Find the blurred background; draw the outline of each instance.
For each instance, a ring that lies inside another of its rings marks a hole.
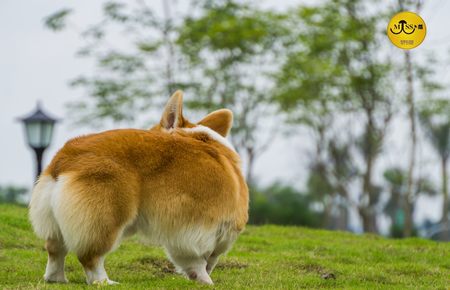
[[[177,89],[185,90],[185,115],[192,121],[197,121],[208,112],[225,107],[234,111],[235,121],[231,139],[242,158],[245,174],[251,189],[250,223],[295,225],[358,232],[369,232],[397,238],[415,236],[449,241],[448,161],[450,150],[450,102],[449,93],[450,37],[449,26],[450,4],[445,0],[415,1],[324,0],[320,1],[283,0],[247,1],[228,0],[104,1],[7,1],[0,3],[0,201],[27,204],[36,173],[35,157],[21,119],[33,113],[38,103],[42,112],[57,120],[52,135],[45,135],[49,145],[43,156],[44,167],[68,138],[114,128],[147,128],[159,120],[164,101]],[[427,26],[427,35],[422,45],[410,51],[393,47],[386,34],[386,27],[391,17],[399,11],[414,11],[423,18]]]

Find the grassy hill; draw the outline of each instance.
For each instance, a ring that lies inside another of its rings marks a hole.
[[[356,289],[379,288],[450,289],[450,244],[416,239],[392,240],[373,235],[364,235],[360,236],[347,233],[317,230],[295,227],[265,226],[259,227],[249,226],[241,236],[231,252],[221,260],[212,277],[215,283],[214,288],[230,289],[245,288],[310,288]],[[72,253],[67,257],[66,272],[70,284],[45,284],[42,278],[47,257],[42,241],[36,238],[27,219],[27,209],[9,205],[0,205],[0,289],[87,288],[82,268]],[[167,261],[161,249],[143,245],[134,238],[125,241],[117,251],[109,255],[106,261],[106,268],[111,278],[122,284],[110,287],[117,289],[184,288],[204,287],[213,288],[209,286],[201,286],[174,273],[172,265]]]

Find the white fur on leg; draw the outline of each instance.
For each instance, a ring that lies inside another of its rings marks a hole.
[[[214,250],[211,254],[207,259],[207,263],[206,270],[208,274],[211,274],[217,264],[219,256],[225,253],[229,250],[236,239],[237,237],[237,232],[235,231],[227,231],[222,229],[219,233],[219,238],[217,242]]]
[[[206,260],[205,262],[204,260],[197,264],[191,264],[191,268],[187,271],[188,276],[190,279],[195,280],[202,283],[211,285],[214,283],[213,282],[206,270]]]
[[[178,272],[185,275],[187,277],[192,280],[195,280],[202,283],[211,285],[214,284],[206,270],[206,266],[207,264],[206,260],[202,257],[194,256],[188,256],[190,255],[182,256],[179,255],[175,256],[171,255],[169,250],[169,256],[172,261],[176,267]]]
[[[207,259],[207,263],[206,270],[208,274],[212,274],[211,273],[214,269],[218,262],[218,256],[214,256],[212,255]]]
[[[114,284],[118,284],[118,282],[113,281],[109,279],[107,274],[104,268],[104,257],[101,257],[98,262],[95,268],[93,269],[89,269],[85,268],[85,271],[87,279],[86,279],[88,284],[106,284],[110,285]]]
[[[65,276],[64,269],[64,265],[65,255],[61,255],[55,258],[49,256],[44,276],[44,280],[47,282],[52,282],[67,283],[68,281]]]

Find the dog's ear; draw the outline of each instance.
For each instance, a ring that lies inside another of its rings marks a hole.
[[[170,98],[167,103],[164,110],[160,123],[161,127],[167,130],[177,128],[182,126],[183,122],[182,108],[183,96],[183,91],[177,90]]]
[[[226,137],[229,133],[233,123],[233,112],[227,109],[220,109],[209,114],[201,120],[198,124],[201,125],[208,127],[218,133],[224,137]]]

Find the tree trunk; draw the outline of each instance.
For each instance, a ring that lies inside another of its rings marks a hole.
[[[333,198],[332,196],[329,196],[330,200],[326,200],[325,198],[324,207],[324,214],[322,222],[322,228],[328,229],[332,229],[332,225],[331,227],[332,221],[331,212],[332,208]]]
[[[246,177],[246,181],[249,187],[253,185],[254,180],[253,179],[253,170],[255,158],[254,149],[253,147],[248,147],[246,148],[247,158],[247,166]]]
[[[364,232],[378,233],[376,222],[376,218],[374,208],[374,202],[376,199],[372,187],[372,175],[376,152],[373,142],[370,138],[375,134],[374,132],[372,119],[371,116],[371,111],[368,111],[368,117],[369,121],[367,125],[367,141],[366,164],[366,171],[364,175],[363,182],[363,194],[367,199],[367,204],[362,206],[359,212],[362,219]]]
[[[342,203],[339,207],[339,222],[336,229],[339,230],[343,231],[347,231],[348,229],[348,209],[347,205],[342,205]]]
[[[163,35],[163,40],[165,44],[167,51],[166,74],[166,83],[167,95],[171,95],[174,91],[174,86],[173,65],[175,62],[175,54],[173,44],[170,38],[170,34],[172,22],[172,17],[170,11],[170,4],[168,0],[163,0],[164,23],[164,27],[162,31]]]
[[[362,221],[363,227],[364,232],[373,233],[378,233],[376,221],[376,217],[373,211],[369,208],[359,208],[359,213],[361,217]]]
[[[404,205],[405,215],[405,222],[403,230],[403,237],[410,237],[412,234],[414,226],[413,219],[412,203],[415,198],[414,195],[414,175],[417,137],[416,136],[416,125],[415,110],[414,95],[413,80],[412,63],[411,58],[410,51],[405,51],[405,60],[407,72],[407,93],[408,115],[410,123],[410,128],[411,148],[408,172],[407,183],[407,191],[405,197]]]
[[[443,204],[441,222],[444,228],[444,240],[448,240],[449,226],[449,217],[448,219],[449,207],[448,187],[447,178],[447,157],[443,157],[441,161],[442,179],[442,184]]]

